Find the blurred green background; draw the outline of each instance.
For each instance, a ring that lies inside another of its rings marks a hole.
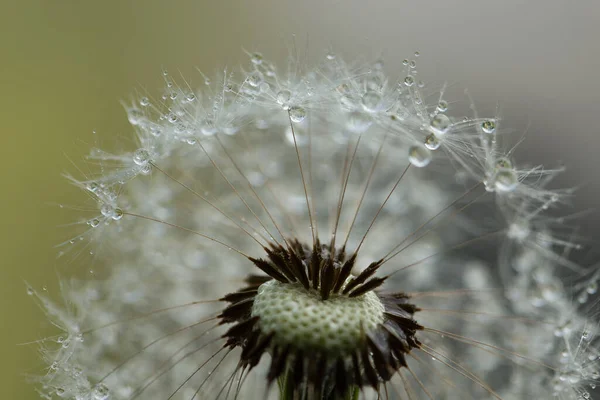
[[[294,42],[312,56],[325,53],[330,47],[350,58],[369,59],[383,55],[390,73],[401,73],[401,60],[420,49],[423,78],[441,86],[446,81],[460,88],[468,87],[482,113],[493,114],[498,102],[505,120],[519,132],[527,129],[528,135],[524,148],[531,160],[553,164],[560,158],[572,169],[561,181],[569,186],[585,183],[575,209],[591,209],[600,198],[597,174],[600,149],[600,85],[596,75],[600,69],[600,51],[596,42],[600,34],[600,8],[595,1],[541,1],[518,2],[432,1],[404,2],[396,0],[364,1],[188,1],[128,1],[4,0],[0,6],[0,71],[1,161],[2,271],[0,282],[0,357],[0,399],[31,399],[38,398],[24,376],[41,368],[35,345],[17,346],[52,333],[43,314],[26,294],[25,280],[38,289],[46,286],[51,295],[57,295],[57,277],[86,269],[84,265],[66,265],[53,247],[67,237],[57,225],[72,222],[69,214],[54,204],[78,204],[84,197],[62,179],[61,173],[75,170],[68,159],[78,162],[94,143],[91,131],[96,130],[100,139],[110,146],[112,137],[128,137],[130,130],[120,103],[141,87],[154,94],[162,87],[161,67],[180,73],[196,85],[202,81],[195,67],[208,74],[223,66],[234,68],[246,59],[242,49],[262,51],[268,58],[283,61]],[[598,214],[591,215],[582,231],[591,235],[597,234]],[[464,95],[458,103],[468,107]]]

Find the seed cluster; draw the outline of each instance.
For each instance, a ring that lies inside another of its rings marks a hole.
[[[346,257],[344,249],[331,251],[332,246],[321,245],[318,240],[312,248],[290,239],[288,247],[277,245],[266,248],[267,259],[251,259],[257,267],[266,272],[268,276],[249,276],[247,287],[226,296],[221,300],[231,303],[219,316],[222,324],[235,323],[224,335],[226,348],[242,348],[241,367],[249,369],[255,367],[266,352],[272,356],[267,376],[269,382],[279,379],[286,382],[286,392],[293,393],[293,398],[307,398],[307,390],[311,391],[309,398],[343,397],[365,386],[371,386],[377,390],[382,382],[390,380],[397,370],[407,366],[405,357],[412,349],[419,348],[421,344],[415,336],[417,331],[424,328],[412,318],[418,308],[408,302],[409,297],[402,293],[379,295],[372,289],[384,283],[385,278],[372,278],[382,261],[373,263],[357,276],[349,276],[357,256]]]
[[[316,349],[333,352],[348,351],[359,345],[364,332],[370,332],[376,329],[383,321],[383,305],[374,292],[368,292],[361,296],[351,298],[341,295],[332,296],[327,300],[323,301],[316,291],[304,289],[300,284],[283,284],[275,280],[271,280],[260,286],[253,303],[252,316],[258,317],[260,331],[268,333],[273,332],[275,341],[282,345],[294,344],[299,347]]]

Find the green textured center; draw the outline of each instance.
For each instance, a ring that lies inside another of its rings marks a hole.
[[[334,295],[326,300],[322,300],[320,294],[313,290],[307,290],[300,284],[295,283],[290,284],[272,280],[262,284],[259,288],[252,307],[252,316],[258,316],[260,330],[266,334],[274,333],[274,340],[281,344],[291,344],[302,350],[316,349],[336,352],[355,349],[364,337],[364,333],[372,331],[383,322],[384,306],[374,292],[368,292],[363,295],[351,298],[345,295]]]

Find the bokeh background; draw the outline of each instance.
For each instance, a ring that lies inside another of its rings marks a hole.
[[[470,106],[461,89],[468,88],[481,114],[493,114],[499,105],[504,126],[513,127],[517,138],[526,130],[527,138],[521,149],[529,160],[555,166],[560,159],[570,168],[560,183],[581,188],[572,210],[593,210],[600,198],[599,172],[600,168],[600,3],[595,0],[463,1],[343,0],[166,1],[2,0],[0,7],[0,211],[1,215],[0,248],[0,399],[38,399],[26,376],[40,371],[36,345],[18,346],[52,332],[43,314],[26,293],[24,281],[57,295],[57,276],[87,270],[85,265],[66,264],[52,247],[67,237],[58,225],[72,222],[70,215],[55,204],[79,204],[84,196],[62,179],[61,173],[73,170],[94,143],[92,130],[97,131],[102,144],[112,145],[116,138],[127,138],[130,132],[121,103],[138,89],[156,93],[163,86],[160,71],[164,67],[199,86],[203,80],[195,67],[208,74],[227,66],[234,69],[247,58],[242,50],[261,51],[266,57],[282,62],[295,43],[301,53],[308,47],[308,63],[331,48],[348,59],[385,57],[388,72],[401,74],[401,60],[420,50],[421,78],[440,87],[445,81],[453,85],[453,108]],[[593,211],[582,223],[582,232],[594,240],[599,231],[599,214]]]

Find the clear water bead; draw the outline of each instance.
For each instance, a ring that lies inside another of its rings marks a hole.
[[[430,150],[424,147],[420,146],[412,146],[409,150],[409,162],[413,165],[420,168],[426,166],[430,163],[431,159],[431,154]]]
[[[496,168],[501,169],[512,169],[512,162],[508,159],[504,157],[498,158],[495,164]]]
[[[306,112],[303,107],[295,106],[289,109],[289,114],[290,118],[293,122],[298,123],[302,122],[305,118],[306,116]]]
[[[114,208],[111,218],[114,220],[119,220],[123,217],[124,213],[122,209],[120,208]]]
[[[276,99],[277,103],[281,105],[284,110],[289,110],[289,103],[292,95],[290,91],[285,89],[280,91],[276,94]]]
[[[362,96],[361,103],[364,109],[369,112],[375,112],[379,110],[381,102],[381,96],[378,92],[370,90],[368,91]]]
[[[484,132],[490,134],[494,133],[496,129],[496,124],[494,120],[487,120],[483,122],[482,121],[481,127],[483,131]]]
[[[150,153],[145,149],[141,148],[137,150],[136,150],[133,155],[133,159],[134,163],[140,166],[143,166],[147,164],[150,160]]]
[[[127,113],[128,119],[131,124],[135,126],[142,124],[145,122],[145,118],[144,114],[140,109],[136,108],[131,108],[127,110]]]
[[[598,291],[598,283],[595,281],[591,281],[586,287],[586,292],[589,294],[596,294]]]
[[[100,210],[102,215],[108,218],[112,218],[112,217],[114,213],[114,209],[111,205],[107,204],[103,204]]]
[[[354,111],[348,115],[347,124],[347,128],[351,131],[355,133],[362,133],[368,130],[372,123],[371,117],[367,114],[363,112],[358,111]]]
[[[253,71],[247,78],[247,81],[250,86],[254,87],[258,87],[263,81],[263,76],[261,72],[257,71]]]
[[[438,102],[437,109],[440,112],[446,112],[448,109],[448,102],[444,100],[441,100]]]
[[[95,400],[108,400],[110,396],[110,391],[108,387],[104,384],[103,383],[99,383],[93,388],[92,393],[92,398]]]
[[[438,114],[432,118],[430,124],[430,128],[433,133],[437,135],[444,135],[449,131],[451,124],[449,117],[444,114]]]
[[[496,173],[494,185],[495,185],[495,189],[501,192],[509,192],[514,190],[518,185],[518,177],[516,172],[512,169],[502,169]]]
[[[409,75],[410,76],[405,77],[404,82],[405,85],[409,87],[414,85],[415,80],[414,79],[413,77]]]
[[[261,53],[256,52],[251,55],[251,62],[256,65],[258,65],[262,64],[263,60],[263,57]]]
[[[438,138],[433,134],[431,134],[426,137],[424,144],[427,149],[432,150],[437,150],[440,146],[440,142]]]

